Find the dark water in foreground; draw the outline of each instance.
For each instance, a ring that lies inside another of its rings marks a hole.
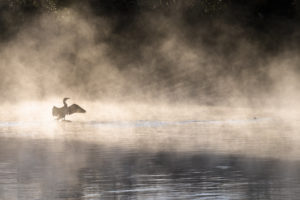
[[[275,122],[265,121],[231,121],[211,123],[200,121],[188,121],[172,123],[137,121],[133,122],[74,122],[70,123],[42,122],[0,122],[0,199],[6,200],[25,199],[68,199],[72,200],[113,199],[281,199],[298,199],[300,195],[300,163],[297,158],[297,139],[285,137],[280,131],[287,129],[272,128]],[[282,159],[286,155],[291,155],[289,160]]]

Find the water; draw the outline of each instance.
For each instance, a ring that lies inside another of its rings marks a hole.
[[[297,199],[300,194],[300,158],[297,128],[269,118],[258,119],[204,120],[166,121],[98,121],[62,123],[51,121],[12,121],[0,122],[0,199],[7,200],[67,199],[72,200],[113,199],[243,199]]]

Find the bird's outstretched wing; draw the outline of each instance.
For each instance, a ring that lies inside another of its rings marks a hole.
[[[52,115],[54,116],[58,116],[59,112],[58,114],[59,110],[57,107],[53,106],[52,111]]]
[[[72,104],[72,105],[68,107],[68,114],[70,115],[74,113],[85,113],[86,111],[82,108],[76,104]]]

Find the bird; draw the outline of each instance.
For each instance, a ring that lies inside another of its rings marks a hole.
[[[86,113],[86,110],[85,110],[78,105],[77,104],[73,104],[70,106],[68,106],[66,101],[71,98],[67,98],[67,97],[63,99],[63,102],[64,106],[59,108],[60,107],[53,106],[52,111],[52,115],[55,117],[57,117],[56,120],[60,120],[61,119],[65,120],[65,116],[68,115],[70,115],[74,113]]]

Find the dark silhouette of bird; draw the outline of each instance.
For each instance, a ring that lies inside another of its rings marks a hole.
[[[85,113],[86,111],[78,105],[77,104],[73,104],[70,106],[68,106],[66,102],[66,101],[71,98],[64,98],[63,101],[64,106],[59,108],[55,106],[53,106],[52,111],[52,115],[58,118],[55,119],[59,120],[61,119],[65,120],[65,116],[68,115],[70,115],[74,113]]]

